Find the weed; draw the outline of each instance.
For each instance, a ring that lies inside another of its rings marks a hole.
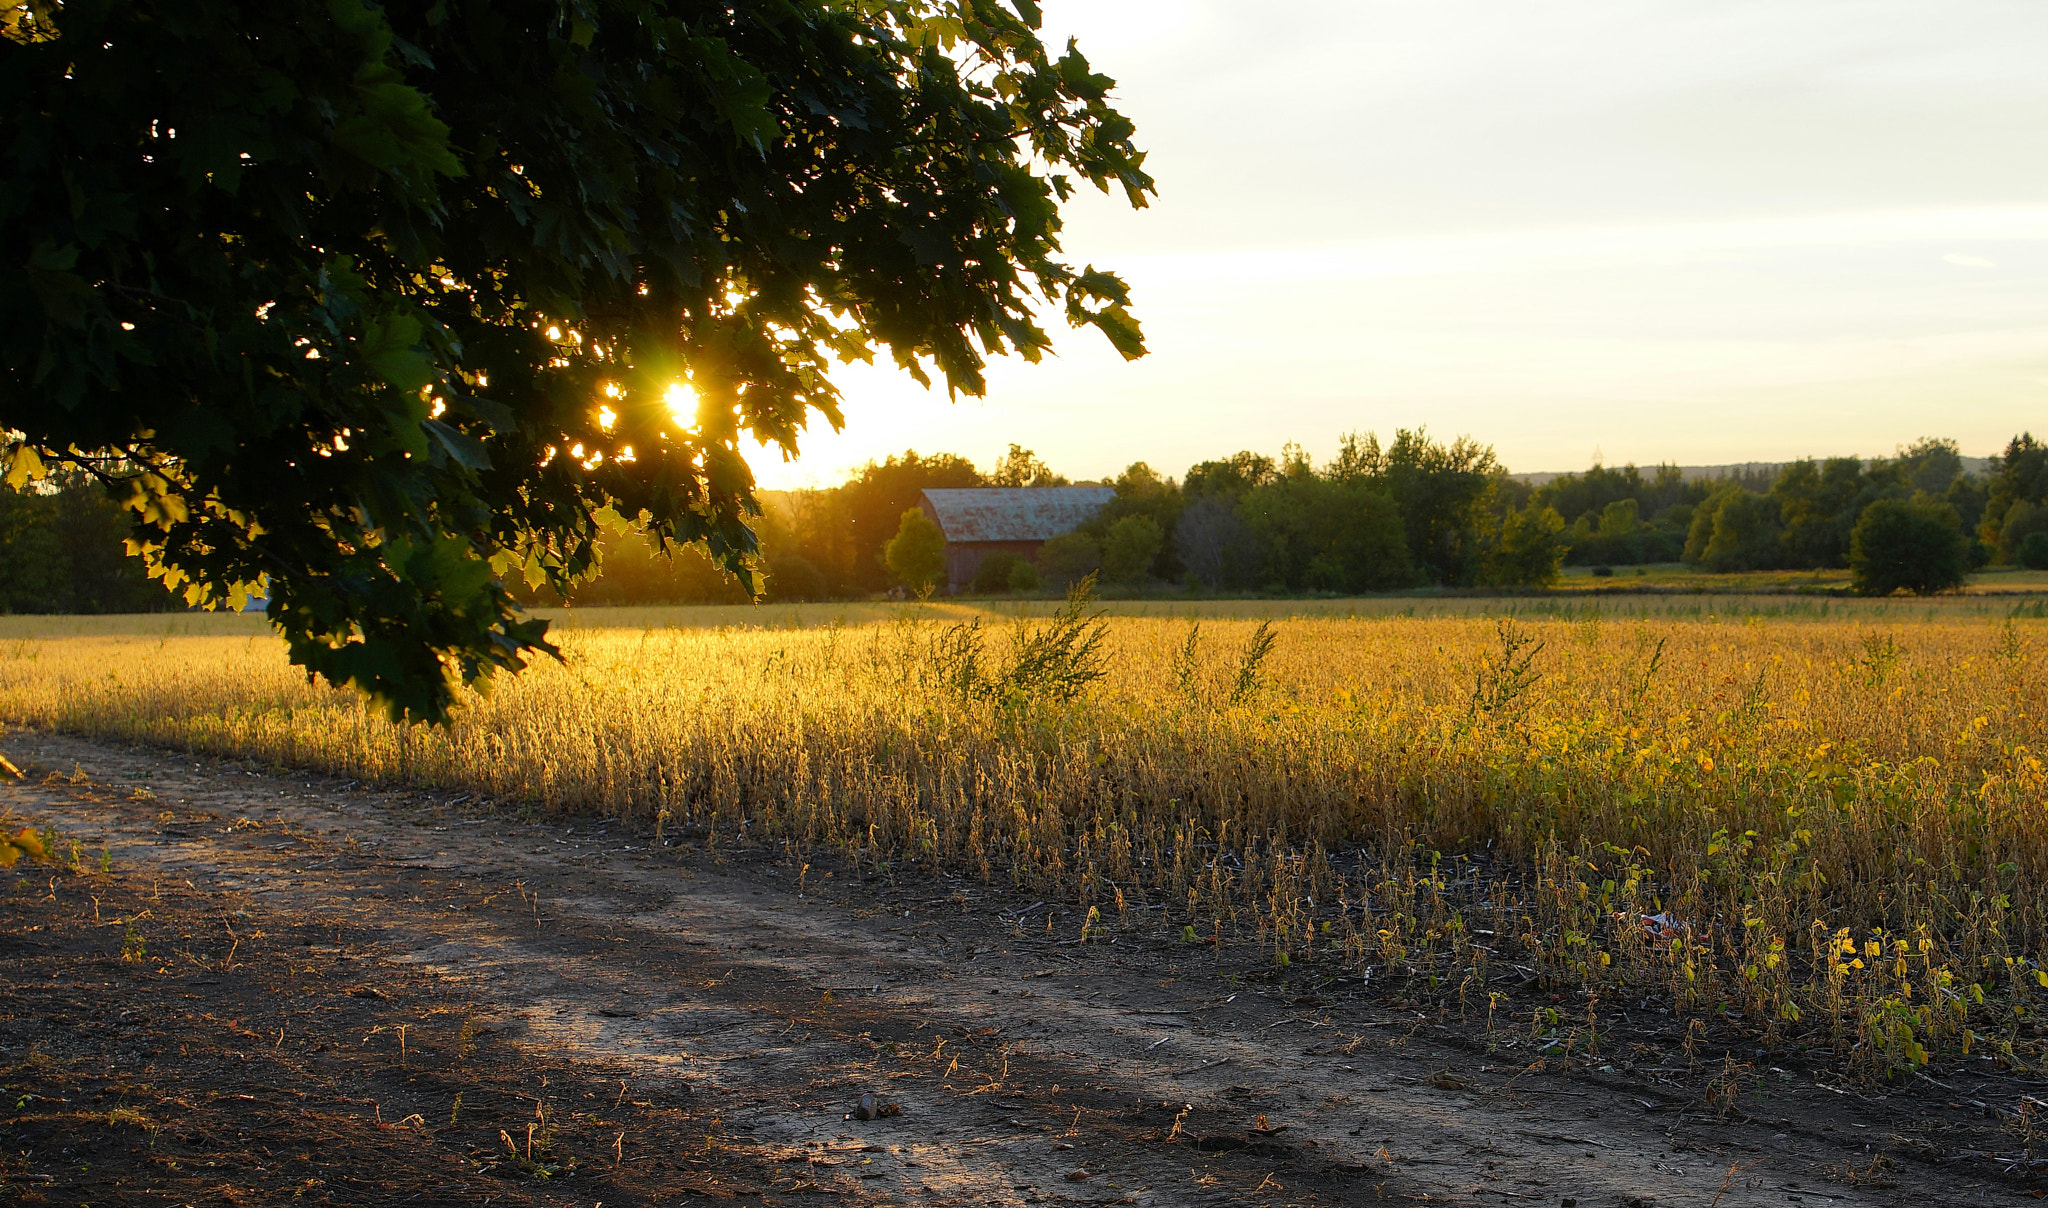
[[[1276,639],[1269,621],[1261,620],[1241,652],[1236,673],[1228,700],[1231,705],[1241,704],[1258,689],[1260,682],[1260,670],[1272,652]]]

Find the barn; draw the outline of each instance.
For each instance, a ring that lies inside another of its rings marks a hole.
[[[985,558],[999,552],[1032,558],[1046,540],[1072,531],[1096,516],[1115,496],[1115,489],[1105,486],[932,489],[923,491],[919,507],[938,525],[946,540],[946,591],[957,592],[969,586]]]

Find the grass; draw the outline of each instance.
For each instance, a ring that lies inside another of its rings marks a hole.
[[[546,808],[697,827],[710,844],[782,844],[798,862],[820,847],[880,872],[943,866],[1088,907],[1090,939],[1143,923],[1188,942],[1256,942],[1273,977],[1360,977],[1393,999],[1463,1012],[1495,1032],[1524,1031],[1554,1058],[1598,1060],[1601,1003],[1663,1002],[1698,1061],[1709,1047],[1792,1050],[1877,1078],[1947,1059],[2035,1067],[2048,1003],[2047,629],[2038,602],[1966,596],[1929,601],[1693,596],[1507,600],[1124,602],[1095,624],[1046,604],[574,610],[563,633],[567,665],[544,665],[476,700],[447,732],[393,727],[354,697],[309,684],[248,619],[0,620],[0,719],[110,738],[155,742],[345,775],[455,788]]]

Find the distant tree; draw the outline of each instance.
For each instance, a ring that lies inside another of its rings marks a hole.
[[[2008,509],[1998,531],[1996,551],[2002,561],[2017,562],[2019,548],[2034,534],[2048,531],[2048,503],[2037,503],[2021,499],[2015,501]]]
[[[808,523],[802,551],[825,571],[835,593],[858,595],[886,587],[890,581],[882,550],[898,530],[904,510],[917,507],[923,490],[968,488],[988,485],[971,461],[953,454],[920,455],[913,450],[878,462],[869,461],[844,484],[825,493]]]
[[[2012,439],[1989,473],[1989,483],[1979,533],[1984,543],[1996,549],[2003,560],[2010,560],[2015,554],[2015,545],[2007,540],[2006,523],[2017,505],[2039,506],[2048,502],[2048,445],[2038,441],[2027,431]]]
[[[798,553],[771,553],[766,558],[767,599],[778,602],[823,600],[829,598],[829,590],[824,574],[809,559]]]
[[[1345,480],[1306,472],[1303,463],[1295,462],[1293,472],[1248,492],[1237,510],[1255,536],[1262,561],[1261,582],[1290,590],[1356,592],[1384,590],[1412,585],[1418,578],[1407,544],[1407,531],[1399,508],[1377,480],[1358,478]]]
[[[1707,544],[1711,541],[1716,516],[1720,508],[1735,489],[1723,486],[1695,508],[1688,525],[1688,532],[1681,556],[1685,563],[1696,566],[1703,564]]]
[[[1398,507],[1406,527],[1410,557],[1429,580],[1448,585],[1469,583],[1478,571],[1483,549],[1487,507],[1495,478],[1503,473],[1491,448],[1462,436],[1448,445],[1429,437],[1426,429],[1402,430],[1381,454],[1376,438],[1368,434],[1355,459],[1356,466],[1373,477]],[[1352,476],[1347,467],[1335,471],[1338,478]]]
[[[1963,463],[1958,443],[1954,439],[1923,437],[1909,445],[1901,448],[1895,461],[1900,476],[1911,490],[1931,496],[1942,496],[1963,472]]]
[[[985,485],[993,487],[1051,487],[1068,485],[1069,480],[1055,472],[1032,451],[1012,442],[1006,454],[986,477]]]
[[[0,576],[0,613],[44,613],[68,611],[69,583],[68,559],[53,522],[57,504],[52,494],[0,487]]]
[[[1109,526],[1101,544],[1101,561],[1103,577],[1109,582],[1127,584],[1146,578],[1163,545],[1164,535],[1159,525],[1148,516],[1131,514]]]
[[[2048,570],[2048,531],[2036,531],[2028,534],[2018,547],[2016,561],[2024,568],[2034,570]]]
[[[1971,474],[1957,476],[1942,495],[1957,511],[1965,532],[1974,536],[1979,533],[1988,502],[1989,488],[1984,478]],[[1991,548],[1978,540],[1977,545],[1988,553]]]
[[[557,586],[544,581],[536,585],[517,580],[507,587],[522,606],[566,606],[574,607],[744,603],[751,599],[751,591],[700,546],[677,547],[664,555],[640,534],[630,529],[622,533],[609,533],[599,540],[602,575]]]
[[[1631,497],[1610,503],[1602,510],[1597,532],[1599,536],[1611,540],[1627,540],[1636,536],[1642,527],[1639,501]]]
[[[1221,492],[1192,497],[1181,512],[1175,535],[1175,552],[1192,582],[1210,590],[1233,589],[1249,586],[1258,572],[1259,548],[1256,536],[1240,515],[1234,497]]]
[[[884,355],[914,378],[978,396],[990,354],[1045,355],[1044,314],[1099,329],[1125,357],[1143,351],[1121,281],[1062,260],[1060,209],[1083,182],[1144,204],[1153,187],[1111,86],[1074,48],[1047,50],[1030,0],[778,0],[774,3],[649,4],[628,0],[261,4],[24,0],[0,11],[0,138],[8,152],[0,218],[0,452],[19,485],[49,463],[73,463],[118,482],[134,506],[133,534],[160,575],[201,602],[233,606],[263,591],[295,665],[372,692],[399,715],[444,721],[460,689],[550,650],[543,621],[519,615],[505,577],[567,589],[596,567],[603,536],[635,519],[656,543],[701,544],[743,576],[756,566],[746,436],[790,450],[812,416],[839,423],[835,367]]]
[[[1841,567],[1847,565],[1851,530],[1863,509],[1876,498],[1887,494],[1910,495],[1895,466],[1874,462],[1868,472],[1861,458],[1845,457],[1818,462],[1807,458],[1784,467],[1766,495],[1778,511],[1780,550],[1768,557],[1759,552],[1748,556],[1758,569],[1764,563],[1799,568]]]
[[[1277,476],[1277,466],[1272,458],[1244,450],[1226,459],[1199,463],[1188,470],[1182,485],[1183,492],[1190,497],[1220,497],[1235,501],[1254,488]]]
[[[1908,500],[1884,499],[1872,503],[1858,520],[1852,535],[1851,569],[1853,590],[1866,595],[1889,595],[1901,589],[1925,595],[1961,587],[1968,573],[1968,548],[1954,509],[1944,502],[1923,497]]]
[[[1105,542],[1110,528],[1128,517],[1144,517],[1160,529],[1162,536],[1159,550],[1146,573],[1161,580],[1176,580],[1183,571],[1175,545],[1175,530],[1186,499],[1179,486],[1171,478],[1162,478],[1144,462],[1136,462],[1125,469],[1112,483],[1117,494],[1099,513],[1080,528],[1101,544]]]
[[[1042,585],[1042,577],[1038,569],[1030,560],[1020,558],[1013,563],[1009,572],[1007,585],[1010,591],[1021,594],[1033,593],[1039,591]]]
[[[945,572],[946,559],[945,540],[942,530],[921,509],[912,507],[902,513],[896,535],[886,544],[885,557],[888,568],[899,583],[916,593],[928,593],[938,586]]]
[[[1488,585],[1546,587],[1556,582],[1565,551],[1563,518],[1552,508],[1532,502],[1529,506],[1510,514],[1503,523],[1498,539],[1486,557],[1482,578]],[[1621,505],[1609,504],[1609,511]]]
[[[1102,551],[1097,541],[1087,533],[1078,531],[1057,536],[1045,542],[1038,550],[1037,564],[1044,577],[1061,590],[1099,571],[1102,564]]]
[[[1780,528],[1778,507],[1767,497],[1739,489],[1723,497],[1712,518],[1711,534],[1702,553],[1701,561],[1710,572],[1724,573],[1775,568],[1779,563]]]
[[[127,513],[96,478],[74,470],[60,470],[33,486],[18,489],[0,485],[0,612],[71,613],[129,613],[162,611],[186,606],[149,578],[140,560],[127,556],[125,543],[131,532]]]

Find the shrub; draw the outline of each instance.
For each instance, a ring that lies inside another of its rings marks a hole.
[[[972,590],[978,594],[1000,594],[1010,589],[1010,574],[1020,560],[1016,555],[1005,552],[992,552],[984,558],[977,569],[972,581]]]
[[[1021,593],[1030,593],[1038,591],[1042,585],[1042,578],[1036,566],[1028,560],[1019,558],[1012,565],[1009,572],[1007,585],[1012,592]]]
[[[1852,533],[1850,562],[1854,589],[1861,594],[1886,595],[1902,589],[1925,595],[1961,587],[1968,571],[1968,548],[1953,506],[1923,497],[1908,501],[1889,499],[1875,501],[1864,510]]]
[[[1613,576],[1615,572],[1611,566],[1605,565],[1597,565],[1592,567],[1590,572],[1592,576],[1604,578]]]

